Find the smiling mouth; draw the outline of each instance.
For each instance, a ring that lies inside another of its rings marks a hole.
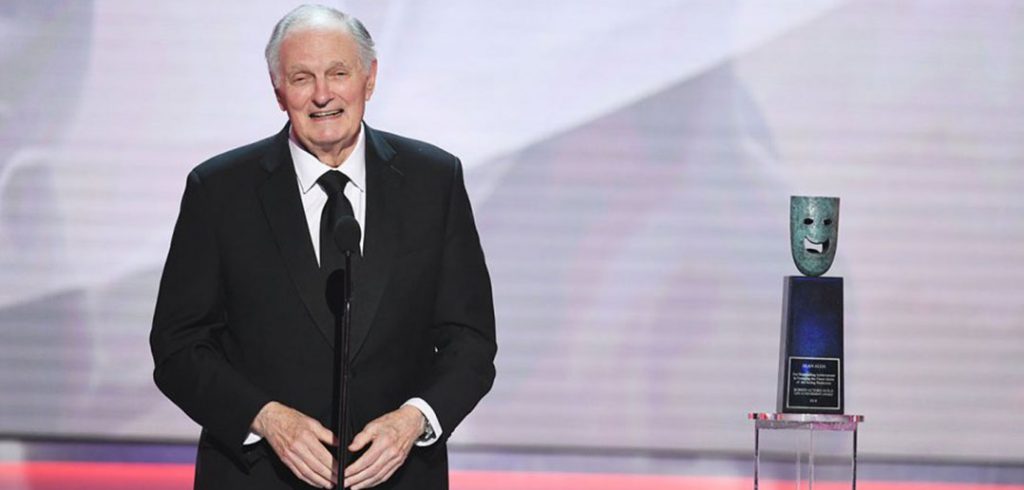
[[[811,240],[805,236],[803,243],[804,248],[806,252],[813,254],[824,254],[828,250],[830,242],[827,238],[824,242],[818,243]]]
[[[317,119],[328,118],[339,115],[344,111],[339,109],[339,110],[328,111],[324,111],[311,113],[309,117],[313,119]]]

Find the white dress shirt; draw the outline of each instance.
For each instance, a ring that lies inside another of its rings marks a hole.
[[[326,165],[302,147],[295,138],[293,132],[289,138],[289,149],[294,164],[301,200],[310,237],[318,263],[320,259],[320,224],[322,212],[328,196],[324,190],[317,184],[317,180],[325,173],[331,171],[341,171],[349,180],[349,184],[344,187],[344,194],[351,204],[355,218],[363,232],[360,236],[360,250],[362,250],[365,238],[366,180],[365,137],[365,126],[360,129],[355,148],[345,161],[336,168]],[[435,413],[426,401],[417,397],[406,401],[403,405],[410,405],[418,409],[425,417],[433,432],[433,436],[425,440],[417,440],[416,446],[429,446],[438,440],[443,432]],[[243,444],[251,444],[261,440],[261,436],[250,433]]]

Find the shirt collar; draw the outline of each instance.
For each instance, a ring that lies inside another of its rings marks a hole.
[[[334,169],[320,161],[313,155],[304,149],[296,140],[294,135],[290,130],[289,135],[289,148],[302,193],[307,193],[315,186],[318,179],[325,173]],[[337,169],[347,176],[352,184],[361,191],[365,191],[365,125],[361,125],[355,148]]]

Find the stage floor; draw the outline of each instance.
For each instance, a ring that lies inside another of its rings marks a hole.
[[[142,463],[52,462],[36,461],[20,463],[0,463],[0,490],[138,490],[181,490],[191,488],[192,464]],[[452,472],[452,490],[609,490],[627,488],[650,490],[748,490],[752,488],[751,478],[726,477],[660,476],[621,474],[494,471],[474,471],[460,470]],[[1024,485],[969,484],[961,483],[862,481],[857,483],[861,490],[1024,490]],[[794,482],[776,480],[762,483],[761,490],[794,489]],[[820,490],[848,489],[850,484],[816,482],[814,487]]]

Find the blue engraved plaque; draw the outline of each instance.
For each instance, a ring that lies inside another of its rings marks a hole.
[[[780,347],[780,362],[777,407],[779,413],[809,413],[844,414],[843,349],[843,281],[841,277],[818,277],[786,276],[784,286],[782,331]]]

